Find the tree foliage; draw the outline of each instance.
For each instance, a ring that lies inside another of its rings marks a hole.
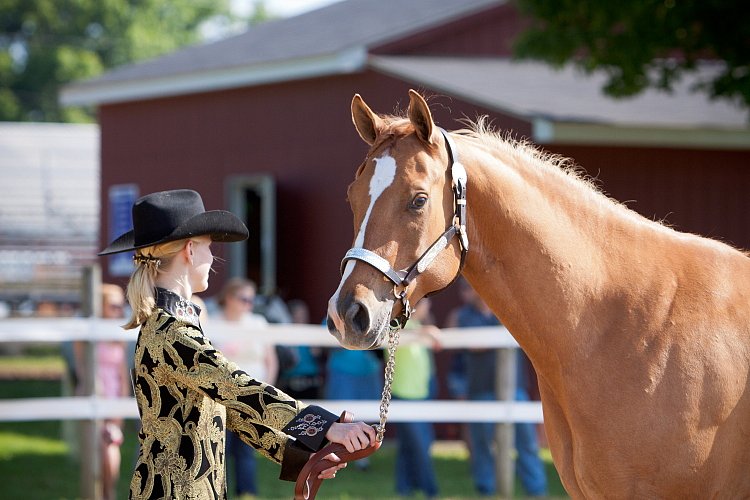
[[[231,17],[228,0],[0,0],[0,121],[91,121],[90,111],[77,108],[61,108],[58,103],[58,88],[67,83],[96,76],[108,68],[158,56],[199,40],[201,23],[217,16]]]
[[[603,91],[610,95],[620,97],[634,95],[650,87],[670,90],[684,72],[695,70],[699,62],[706,59],[720,60],[725,64],[699,87],[711,96],[739,101],[745,108],[750,107],[750,39],[749,4],[742,0],[621,0],[608,2],[595,0],[517,0],[522,12],[528,15],[531,25],[517,40],[514,52],[517,57],[541,60],[559,67],[570,61],[589,73],[601,69],[609,76]]]

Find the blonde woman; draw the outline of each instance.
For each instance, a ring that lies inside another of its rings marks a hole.
[[[126,291],[133,315],[125,328],[140,327],[135,352],[134,387],[142,423],[139,435],[140,450],[130,488],[130,498],[226,499],[224,431],[233,432],[268,458],[281,464],[281,479],[294,481],[311,454],[330,442],[342,443],[349,451],[362,449],[375,442],[375,429],[364,423],[339,423],[336,415],[320,407],[307,405],[258,380],[224,357],[204,334],[198,320],[199,308],[190,301],[192,294],[206,290],[213,258],[211,242],[235,242],[248,238],[247,228],[235,215],[224,211],[205,211],[200,195],[193,190],[175,190],[149,194],[137,200],[132,211],[134,229],[116,239],[101,255],[135,250],[135,267]],[[323,471],[320,478],[332,478],[344,463]]]

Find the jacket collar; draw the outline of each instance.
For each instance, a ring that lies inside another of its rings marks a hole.
[[[186,321],[196,326],[200,326],[199,319],[201,308],[195,304],[183,298],[179,295],[169,290],[160,287],[156,287],[156,307],[162,309],[172,315],[181,320]]]

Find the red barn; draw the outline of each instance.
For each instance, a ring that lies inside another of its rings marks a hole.
[[[351,124],[349,105],[353,94],[360,93],[376,112],[394,112],[397,105],[406,106],[408,88],[420,89],[429,97],[436,122],[448,129],[460,128],[457,119],[487,114],[495,127],[527,138],[550,151],[574,158],[608,194],[648,217],[666,220],[675,227],[750,248],[750,214],[745,208],[750,185],[750,136],[746,112],[727,103],[711,101],[688,90],[689,80],[672,94],[650,91],[634,99],[615,101],[602,96],[598,77],[585,77],[570,69],[557,72],[541,64],[510,62],[510,46],[524,24],[511,2],[499,0],[348,0],[305,14],[252,27],[246,33],[209,44],[190,47],[148,62],[118,68],[96,79],[72,85],[62,93],[63,103],[97,105],[101,129],[102,245],[123,225],[123,208],[134,194],[183,187],[199,190],[208,208],[227,208],[246,218],[252,237],[246,244],[228,245],[218,254],[226,258],[208,293],[215,293],[227,275],[246,275],[258,281],[263,292],[277,291],[285,298],[301,298],[309,303],[314,318],[323,318],[326,301],[338,283],[339,261],[353,240],[351,215],[344,195],[367,149]],[[449,291],[436,298],[439,313],[453,296]],[[104,268],[107,280],[124,271]]]

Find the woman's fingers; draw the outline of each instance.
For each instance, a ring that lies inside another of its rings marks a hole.
[[[366,448],[376,442],[377,433],[373,427],[363,422],[355,423],[334,423],[329,430],[326,436],[329,441],[343,444],[349,453]]]
[[[370,426],[363,423],[359,423],[351,429],[348,435],[348,439],[343,444],[347,447],[347,451],[351,452],[363,449],[369,446],[370,444],[375,442],[375,430]]]
[[[324,470],[320,472],[318,477],[321,479],[330,479],[335,477],[337,471],[347,466],[347,463],[339,463],[334,466]],[[325,457],[325,459],[336,462],[340,460],[338,456],[334,454],[330,454]]]
[[[360,428],[356,434],[355,438],[355,442],[358,446],[357,445],[357,449],[363,449],[370,445],[371,442],[374,442],[374,438],[371,440],[366,431],[365,428]],[[366,426],[364,427],[372,429],[372,426]]]
[[[369,443],[370,444],[374,444],[377,440],[377,433],[374,427],[370,425],[365,424],[364,429],[364,430],[368,437]]]

